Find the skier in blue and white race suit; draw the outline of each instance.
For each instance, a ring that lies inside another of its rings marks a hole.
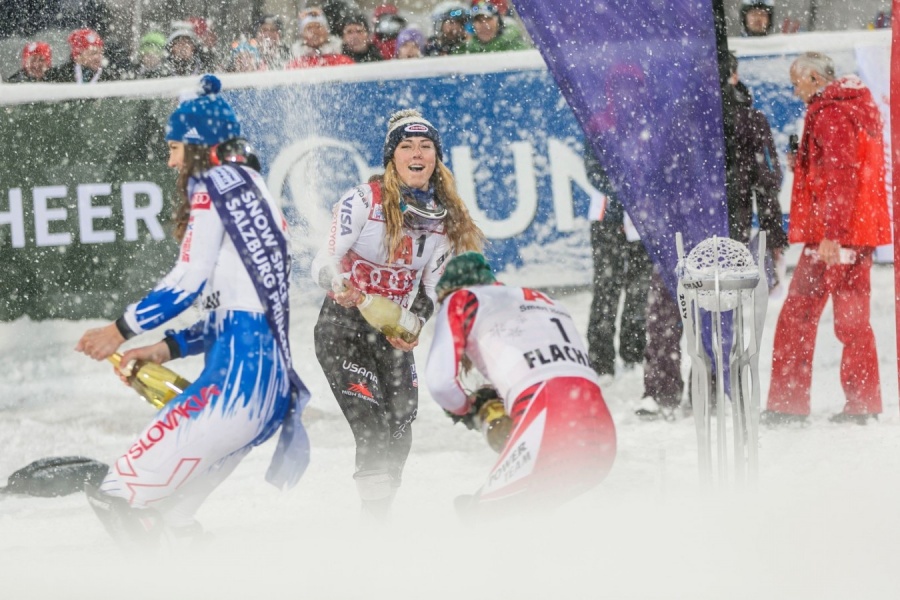
[[[279,230],[267,232],[286,249],[287,224],[259,174],[246,166],[230,165],[213,166],[216,145],[240,136],[240,126],[230,106],[216,95],[218,80],[211,76],[204,77],[207,94],[181,104],[169,118],[166,135],[170,153],[169,166],[178,169],[183,205],[176,215],[176,238],[181,239],[177,264],[148,295],[127,308],[118,320],[104,327],[87,331],[75,348],[100,361],[110,356],[125,340],[158,327],[198,302],[206,317],[188,329],[167,332],[163,341],[123,352],[122,365],[136,358],[159,363],[179,357],[204,353],[204,370],[192,385],[166,405],[111,468],[98,490],[88,490],[89,501],[111,534],[119,540],[156,543],[160,530],[185,537],[201,531],[193,516],[204,500],[234,469],[251,448],[273,436],[290,410],[292,369],[274,331],[253,279],[219,214],[207,182],[244,180],[256,196],[253,210],[233,214],[239,227],[266,215]],[[286,294],[290,266],[286,260],[264,274]],[[239,229],[254,259],[263,257],[260,250],[266,240],[247,240],[247,229]]]

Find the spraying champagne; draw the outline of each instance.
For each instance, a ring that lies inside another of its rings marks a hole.
[[[132,361],[122,366],[122,354],[114,353],[108,359],[127,379],[131,385],[143,398],[157,409],[161,408],[172,399],[183,392],[192,383],[173,371],[155,363],[139,360]]]
[[[409,343],[415,342],[422,328],[422,322],[415,314],[383,296],[361,292],[361,301],[356,305],[361,314],[370,325],[388,337],[398,337]],[[339,293],[347,290],[347,283],[343,281],[334,283],[333,288],[335,292]]]

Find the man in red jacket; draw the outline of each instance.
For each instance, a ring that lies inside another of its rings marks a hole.
[[[806,53],[793,62],[790,73],[795,95],[808,105],[801,141],[795,159],[789,234],[789,242],[805,244],[777,324],[774,343],[773,371],[764,422],[774,425],[805,421],[809,414],[813,355],[819,318],[829,297],[833,301],[835,335],[844,346],[839,374],[847,401],[842,412],[830,417],[833,422],[865,423],[883,411],[875,340],[870,321],[870,273],[874,247],[891,242],[885,179],[884,147],[881,117],[870,92],[855,75],[836,79],[831,58],[818,53]]]

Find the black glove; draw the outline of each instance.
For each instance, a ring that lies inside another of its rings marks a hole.
[[[471,393],[468,397],[470,404],[469,411],[464,415],[457,415],[445,410],[445,413],[453,420],[454,424],[462,422],[469,430],[475,430],[479,428],[476,418],[482,406],[491,399],[499,399],[499,395],[495,389],[489,386],[484,386]]]

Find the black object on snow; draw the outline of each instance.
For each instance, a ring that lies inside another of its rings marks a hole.
[[[109,470],[108,465],[89,458],[74,456],[67,457],[50,457],[39,459],[16,471],[9,477],[7,486],[0,489],[0,494],[18,494],[42,497],[57,497],[83,491],[85,482],[98,487]]]

